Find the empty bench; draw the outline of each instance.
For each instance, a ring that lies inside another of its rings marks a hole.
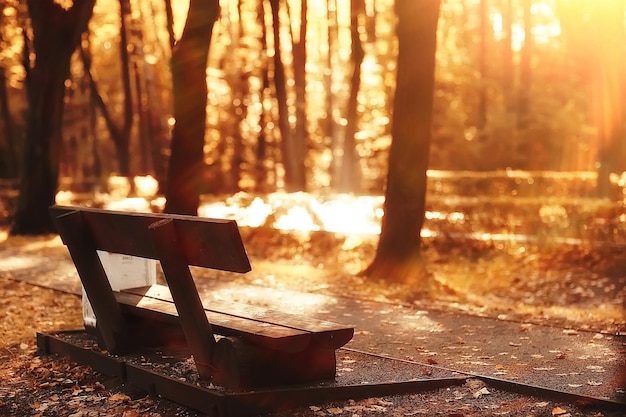
[[[199,377],[234,390],[266,385],[302,383],[335,378],[336,369],[335,351],[353,338],[354,329],[325,321],[279,312],[244,304],[201,299],[188,266],[194,266],[240,273],[249,272],[251,267],[235,221],[166,214],[121,212],[80,207],[52,206],[50,211],[58,231],[72,258],[96,318],[96,332],[101,343],[111,353],[138,353],[148,345],[165,345],[183,342],[192,354]],[[98,255],[97,250],[159,260],[167,285],[156,285],[113,291]]]

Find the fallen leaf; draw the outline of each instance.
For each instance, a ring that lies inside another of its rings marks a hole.
[[[602,384],[602,382],[594,381],[587,381],[587,384],[591,386],[601,386]]]
[[[519,347],[523,345],[521,343],[509,342],[508,344],[510,345],[508,346]]]
[[[121,403],[130,401],[131,399],[130,397],[124,394],[120,393],[116,393],[111,396],[107,399],[107,401],[115,403]]]
[[[485,387],[484,387],[474,393],[473,396],[475,399],[479,398],[483,395],[488,395],[492,393]]]
[[[568,413],[567,410],[563,409],[559,407],[554,407],[551,413],[554,416],[561,416]]]

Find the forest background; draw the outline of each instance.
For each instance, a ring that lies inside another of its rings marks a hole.
[[[443,2],[438,21],[434,113],[429,160],[429,178],[439,179],[429,191],[452,195],[519,196],[526,184],[536,187],[548,177],[544,191],[552,196],[601,197],[617,203],[617,223],[623,223],[618,211],[622,206],[626,149],[624,137],[625,45],[624,5],[619,1],[464,0]],[[207,73],[209,88],[203,170],[196,176],[205,193],[220,195],[238,192],[308,191],[319,194],[346,193],[382,195],[388,163],[397,51],[394,8],[392,0],[262,2],[245,0],[223,3],[213,31]],[[71,77],[67,80],[60,168],[60,189],[92,192],[106,189],[111,175],[126,177],[153,175],[162,187],[166,185],[169,144],[173,124],[170,61],[172,47],[183,30],[188,2],[98,0],[79,51],[72,56]],[[20,157],[26,122],[25,82],[32,57],[32,36],[25,2],[7,1],[2,4],[2,28],[0,176],[9,180],[18,176]],[[306,146],[297,158],[286,157],[283,143],[294,138]],[[572,207],[560,204],[547,210],[547,218],[567,216]],[[303,169],[295,181],[285,176],[294,167]],[[454,182],[460,176],[474,180]]]

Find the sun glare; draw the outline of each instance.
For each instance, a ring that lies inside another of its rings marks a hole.
[[[532,3],[530,11],[531,12],[532,28],[531,33],[533,42],[537,44],[549,44],[558,40],[561,34],[561,24],[552,6],[546,0]],[[526,40],[526,34],[522,22],[513,22],[510,27],[511,35],[511,44],[514,51],[519,52],[523,47]],[[500,10],[494,12],[489,16],[494,34],[494,38],[498,41],[505,40],[509,29],[504,27],[504,18]]]

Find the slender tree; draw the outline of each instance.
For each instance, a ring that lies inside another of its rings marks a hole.
[[[304,167],[304,158],[300,148],[294,139],[291,130],[289,122],[289,110],[287,98],[287,83],[284,62],[283,63],[280,30],[280,0],[269,0],[272,16],[274,51],[274,82],[276,98],[278,109],[278,125],[281,136],[281,141],[282,161],[284,168],[285,176],[284,181],[286,190],[290,192],[303,191],[306,186],[306,179]]]
[[[489,23],[488,14],[487,0],[480,0],[479,6],[480,20],[480,38],[478,63],[480,80],[479,81],[479,90],[477,116],[476,124],[479,132],[480,138],[485,139],[485,130],[487,123],[487,81],[488,77],[487,68],[488,57],[487,53],[488,27]]]
[[[396,31],[398,40],[397,77],[393,107],[392,135],[381,233],[375,257],[364,273],[371,278],[408,283],[423,291],[428,279],[421,253],[421,230],[424,220],[428,161],[433,113],[433,101],[435,78],[435,57],[440,0],[397,0],[394,7],[398,18]]]
[[[364,0],[351,0],[351,22],[350,26],[351,34],[351,44],[352,48],[351,55],[352,73],[350,79],[350,90],[347,105],[346,117],[347,121],[341,155],[341,161],[340,176],[335,183],[338,192],[358,192],[361,178],[361,173],[358,161],[358,156],[355,137],[357,131],[358,121],[358,96],[361,86],[361,67],[364,57],[364,51],[361,39],[362,26],[361,21],[365,14],[365,5]]]
[[[270,88],[269,70],[267,65],[261,65],[260,71],[261,71],[262,86],[259,94],[262,108],[259,123],[259,134],[257,140],[255,152],[254,174],[255,180],[255,190],[259,192],[267,191],[268,185],[268,171],[265,164],[268,153],[268,130],[267,128],[269,116],[269,112],[265,107],[266,98],[265,97]],[[263,62],[267,62],[267,37],[264,2],[259,2],[257,9],[258,26],[262,29],[259,32],[259,39]]]
[[[298,19],[300,23],[297,38],[292,33],[294,81],[295,97],[295,124],[292,141],[295,157],[300,161],[299,166],[304,167],[304,161],[306,157],[307,141],[307,121],[306,108],[307,104],[306,91],[306,64],[307,56],[306,51],[307,17],[307,6],[308,0],[300,0],[300,14]],[[294,191],[299,191],[295,188],[305,189],[305,176],[304,168],[300,168],[294,175],[295,184]]]
[[[503,38],[501,42],[502,46],[502,89],[504,96],[505,107],[507,112],[510,113],[514,112],[513,90],[514,80],[514,64],[512,43],[513,39],[512,35],[513,29],[513,9],[512,0],[501,0],[501,7],[503,30]]]
[[[47,208],[54,203],[58,186],[59,166],[62,138],[61,134],[65,91],[65,83],[70,73],[70,58],[77,47],[92,15],[95,0],[75,0],[69,8],[64,8],[55,0],[28,0],[27,4],[31,21],[33,36],[32,43],[35,60],[33,67],[26,61],[28,110],[26,134],[20,178],[20,192],[16,211],[11,229],[11,234],[44,234],[55,231]]]
[[[341,131],[339,124],[335,119],[336,110],[338,107],[338,100],[335,94],[334,80],[338,65],[336,65],[338,45],[339,41],[339,25],[337,9],[338,5],[338,0],[327,0],[327,15],[326,19],[327,31],[327,44],[325,60],[327,68],[324,74],[324,84],[326,93],[325,98],[325,111],[326,119],[324,125],[325,129],[325,133],[329,140],[329,145],[332,152],[332,157],[330,169],[331,183],[334,187],[333,182],[341,177],[341,165],[339,156],[341,153],[341,145],[340,141]]]
[[[529,106],[531,83],[531,61],[533,50],[532,23],[531,0],[523,0],[523,4],[524,18],[523,16],[525,36],[521,54],[519,68],[519,82],[517,100],[517,126],[518,130],[523,130],[527,128],[529,123],[529,114],[530,110]]]
[[[184,30],[179,42],[174,47],[171,60],[175,125],[172,133],[171,154],[169,165],[165,212],[196,215],[199,204],[202,176],[204,169],[204,148],[206,124],[206,113],[208,86],[206,80],[206,68],[213,27],[219,15],[219,0],[191,0]]]
[[[622,53],[615,53],[623,49],[624,31],[624,3],[607,0],[598,0],[587,10],[590,16],[589,27],[586,32],[593,42],[590,46],[589,62],[594,64],[590,67],[591,75],[591,90],[592,116],[597,135],[598,146],[596,162],[598,176],[597,181],[597,193],[600,198],[611,198],[610,172],[616,172],[616,160],[612,157],[619,153],[620,145],[617,144],[624,141],[626,124],[623,119],[624,111],[624,81],[625,61]]]
[[[11,179],[17,178],[17,170],[16,158],[17,154],[15,140],[15,132],[14,125],[9,106],[7,87],[6,71],[4,67],[0,67],[0,120],[2,120],[3,130],[0,135],[0,178]]]

